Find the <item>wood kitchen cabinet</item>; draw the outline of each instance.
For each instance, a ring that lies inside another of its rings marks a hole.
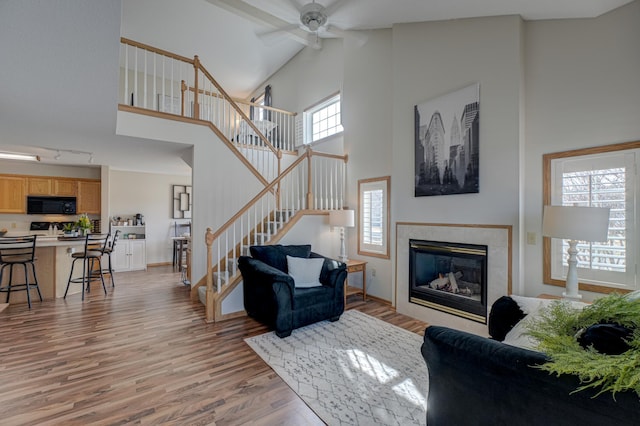
[[[27,195],[56,196],[76,196],[77,192],[77,180],[73,179],[63,179],[47,177],[27,177]]]
[[[0,213],[15,213],[22,214],[26,213],[26,200],[25,196],[26,188],[26,180],[24,177],[12,176],[0,176]]]
[[[52,179],[45,177],[28,177],[27,180],[27,195],[46,195],[44,196],[52,195]]]
[[[43,176],[19,175],[0,175],[0,213],[26,213],[26,196],[62,196],[77,197],[77,213],[101,214],[101,180]]]
[[[101,185],[99,181],[77,181],[77,210],[78,214],[86,213],[91,214],[100,214],[101,208]]]
[[[55,177],[52,181],[53,185],[53,195],[60,196],[77,196],[77,187],[78,185],[76,180],[64,179],[55,179]]]

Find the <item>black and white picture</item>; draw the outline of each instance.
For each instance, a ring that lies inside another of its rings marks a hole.
[[[472,193],[479,193],[479,83],[469,86],[415,106],[415,196],[427,196]]]
[[[182,219],[191,218],[192,202],[192,185],[173,185],[172,188],[173,196],[172,200],[173,214],[173,218]]]

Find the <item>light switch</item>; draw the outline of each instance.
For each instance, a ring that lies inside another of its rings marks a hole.
[[[536,238],[537,240],[536,233],[534,232],[527,232],[527,244],[532,245],[536,245]]]

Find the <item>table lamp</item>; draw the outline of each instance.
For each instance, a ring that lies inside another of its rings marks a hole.
[[[341,246],[339,258],[341,262],[345,262],[349,259],[347,259],[345,243],[345,227],[355,227],[355,210],[331,210],[329,214],[329,218],[330,226],[335,227],[340,227],[341,229],[340,235],[341,241]]]
[[[563,299],[579,300],[583,297],[578,292],[577,261],[577,241],[597,242],[596,241],[608,241],[609,208],[566,206],[552,206],[546,205],[543,211],[543,236],[565,239],[569,239],[568,260],[568,268],[566,282],[566,292],[563,292]]]

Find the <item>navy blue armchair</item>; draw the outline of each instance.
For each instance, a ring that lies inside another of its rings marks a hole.
[[[244,289],[244,306],[248,315],[274,328],[277,335],[282,338],[290,335],[293,329],[324,320],[337,321],[344,310],[344,282],[347,276],[346,265],[341,262],[313,253],[310,245],[271,245],[267,246],[250,246],[251,257],[245,256],[240,257],[238,265],[243,277]],[[308,288],[296,288],[293,277],[288,274],[287,261],[286,256],[302,258],[324,258],[319,280],[322,285]]]

